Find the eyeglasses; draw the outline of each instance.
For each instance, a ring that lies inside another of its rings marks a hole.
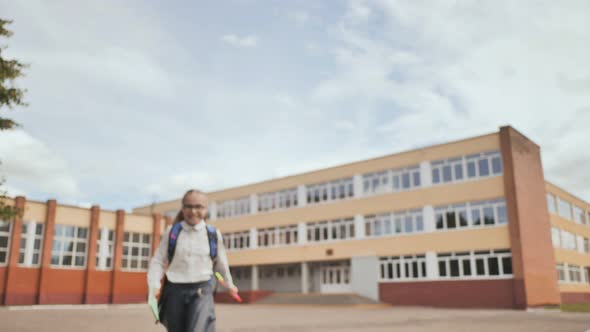
[[[185,209],[190,210],[195,209],[199,210],[204,208],[206,207],[200,204],[192,205],[187,204],[183,204],[183,209]]]

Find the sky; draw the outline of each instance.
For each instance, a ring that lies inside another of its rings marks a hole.
[[[590,1],[522,1],[500,0],[462,1],[250,1],[112,1],[94,0],[18,1],[0,0],[0,17],[13,20],[11,38],[0,40],[4,46],[3,57],[16,58],[30,65],[15,85],[27,89],[28,107],[1,111],[22,124],[22,129],[0,132],[0,174],[7,180],[2,187],[11,195],[23,195],[32,200],[58,199],[58,203],[128,210],[157,201],[176,199],[190,187],[212,191],[305,172],[498,131],[500,126],[511,125],[541,146],[545,179],[590,202]]]

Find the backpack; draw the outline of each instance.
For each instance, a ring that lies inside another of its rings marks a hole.
[[[176,222],[172,227],[169,234],[168,251],[168,260],[169,264],[171,263],[175,253],[177,239],[182,229],[182,225],[181,222]],[[217,231],[215,227],[211,225],[207,224],[206,227],[209,245],[210,251],[210,256],[213,263],[215,264],[217,256],[217,241],[218,243]]]

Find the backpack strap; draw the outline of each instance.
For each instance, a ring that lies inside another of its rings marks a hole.
[[[168,251],[168,261],[169,265],[171,263],[174,256],[177,241],[179,234],[182,229],[182,226],[180,222],[176,222],[172,227],[169,234]]]
[[[178,237],[182,229],[182,224],[179,222],[173,225],[171,229],[169,234],[168,251],[168,261],[170,265],[174,256],[175,251]],[[210,256],[213,263],[215,264],[217,256],[218,242],[217,230],[214,226],[207,224],[206,226],[209,245],[210,251]]]
[[[207,230],[207,234],[209,242],[211,261],[215,264],[216,259],[217,257],[218,239],[217,235],[217,231],[215,227],[209,224],[206,225]]]

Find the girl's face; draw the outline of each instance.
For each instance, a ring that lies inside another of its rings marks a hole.
[[[195,225],[201,220],[205,219],[207,212],[208,204],[208,200],[205,195],[200,193],[192,192],[185,197],[183,201],[183,205],[182,209],[186,222],[191,225]]]

